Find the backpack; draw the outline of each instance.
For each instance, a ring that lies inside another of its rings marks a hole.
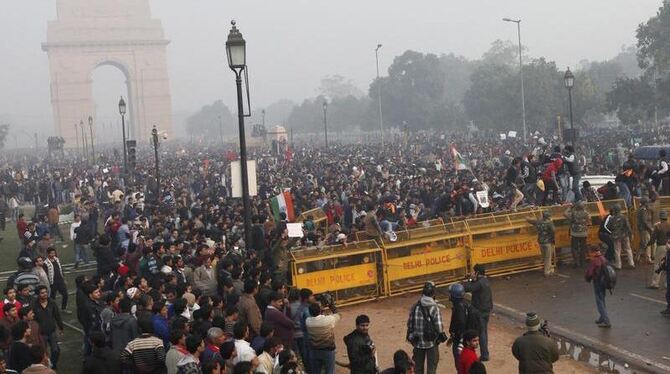
[[[607,263],[601,267],[599,274],[599,285],[603,288],[610,291],[610,294],[612,294],[612,290],[616,287],[617,275],[614,268],[611,264]]]

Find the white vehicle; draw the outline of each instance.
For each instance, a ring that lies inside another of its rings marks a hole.
[[[610,182],[615,183],[615,175],[586,175],[581,177],[580,182],[588,181],[593,188],[597,189]]]

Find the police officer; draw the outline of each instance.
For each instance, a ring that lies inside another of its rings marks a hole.
[[[569,232],[571,239],[571,250],[575,267],[581,268],[585,263],[586,242],[588,231],[588,227],[591,223],[589,214],[585,210],[582,201],[578,201],[564,213],[570,224]]]
[[[638,262],[643,258],[646,263],[651,263],[651,252],[653,244],[650,240],[653,227],[652,213],[648,206],[649,200],[646,196],[640,199],[640,206],[637,211],[637,228],[640,240],[638,252],[636,258]]]
[[[615,204],[612,208],[612,216],[611,225],[612,237],[614,248],[614,267],[618,270],[622,268],[621,255],[622,250],[625,251],[628,261],[629,268],[635,268],[635,266],[632,251],[630,244],[630,238],[632,235],[632,231],[628,220],[626,216],[621,214],[621,207],[619,204]]]
[[[546,277],[552,275],[554,271],[552,263],[552,258],[555,240],[555,227],[551,219],[551,213],[548,211],[543,211],[541,220],[527,219],[527,222],[536,227],[538,238],[538,242],[541,249],[544,262],[544,276]]]
[[[651,237],[652,244],[654,245],[654,265],[652,268],[651,281],[647,288],[654,289],[658,289],[661,285],[661,281],[666,280],[661,276],[661,272],[657,273],[656,272],[660,265],[662,259],[665,255],[666,251],[666,244],[670,230],[670,225],[668,222],[668,212],[664,210],[659,213],[660,222],[659,222],[654,225]]]

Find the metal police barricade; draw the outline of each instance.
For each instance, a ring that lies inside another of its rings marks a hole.
[[[421,228],[421,230],[416,230],[414,235],[423,237],[432,235],[433,234],[438,234],[443,231],[441,227],[444,223],[441,218],[431,219],[432,220],[423,221],[418,223],[410,229]],[[355,240],[358,241],[373,240],[365,231],[358,231],[354,233]],[[396,235],[400,237],[404,235],[406,236],[407,228],[402,230],[396,231]],[[382,245],[382,239],[387,242],[392,243],[385,237],[383,238],[374,238]]]
[[[535,229],[526,222],[526,218],[539,219],[542,212],[538,209],[525,212],[509,214],[505,216],[500,216],[466,219],[466,224],[471,237],[470,242],[470,266],[477,264],[487,264],[487,274],[492,276],[510,274],[531,270],[540,269],[544,267]]]
[[[382,277],[380,273],[383,257],[382,250],[374,240],[340,245],[307,248],[291,251],[291,264],[293,285],[299,288],[309,288],[316,294],[331,292],[338,305],[346,305],[370,300],[384,295]]]
[[[469,237],[464,222],[442,224],[440,220],[433,220],[420,223],[412,229],[397,232],[397,240],[392,242],[385,238],[383,242],[385,286],[390,296],[421,289],[426,281],[432,281],[438,286],[464,279],[468,272],[466,243]]]
[[[320,227],[322,229],[326,232],[328,231],[327,217],[323,209],[319,208],[315,208],[304,212],[299,215],[296,219],[296,223],[301,223],[307,220],[310,216],[316,227]]]
[[[555,235],[555,244],[557,259],[563,262],[573,262],[571,251],[563,250],[571,247],[571,240],[569,232],[570,224],[564,214],[570,205],[561,205],[559,206],[553,206],[541,207],[542,211],[550,211],[552,214],[552,220],[556,228]],[[588,228],[587,235],[587,247],[597,245],[600,243],[598,232],[603,219],[602,214],[608,213],[615,204],[619,204],[622,209],[622,214],[628,214],[624,199],[617,199],[615,200],[606,200],[598,202],[592,202],[584,203],[584,208],[591,218],[591,224]],[[634,236],[636,235],[633,219],[629,216]],[[590,256],[590,252],[587,250],[586,256]],[[633,238],[630,242],[633,243]]]

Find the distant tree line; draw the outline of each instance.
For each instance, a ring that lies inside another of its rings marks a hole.
[[[320,131],[323,120],[323,103],[327,102],[328,124],[331,131],[344,131],[356,129],[373,130],[378,128],[378,88],[380,84],[384,123],[386,127],[408,128],[412,130],[434,128],[462,128],[472,123],[481,129],[511,130],[520,128],[521,116],[518,47],[513,42],[496,40],[480,59],[472,60],[453,54],[439,55],[408,50],[395,58],[386,75],[371,82],[366,96],[347,78],[337,75],[324,77],[316,95],[297,105],[285,100],[275,105],[282,117],[273,116],[273,124],[282,124],[296,131]],[[657,116],[663,118],[670,112],[670,33],[664,31],[670,29],[670,1],[666,0],[656,15],[638,26],[637,33],[637,45],[623,48],[619,54],[610,60],[594,62],[584,60],[574,67],[573,107],[575,126],[582,127],[602,121],[607,114],[615,114],[625,126],[648,122]],[[523,72],[525,84],[526,121],[530,130],[551,128],[556,125],[557,117],[562,116],[564,124],[568,122],[568,97],[564,82],[565,67],[561,67],[543,57],[530,57],[524,52]],[[204,133],[210,136],[217,128],[213,125],[221,114],[225,127],[232,128],[233,120],[229,109],[220,101],[204,108],[188,120],[188,133]],[[252,119],[253,123],[261,123],[257,110]]]

